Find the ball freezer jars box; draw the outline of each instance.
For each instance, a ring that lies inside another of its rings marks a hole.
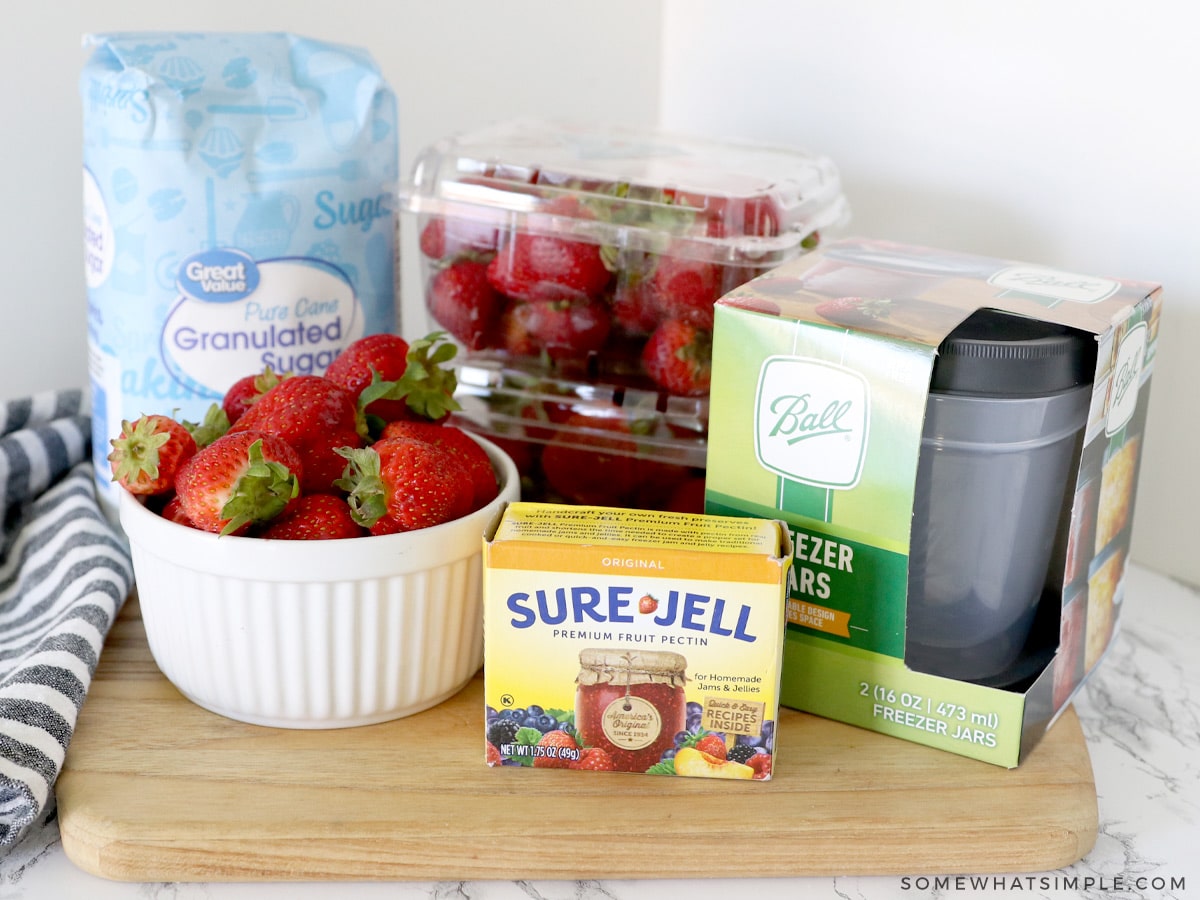
[[[1159,287],[887,242],[845,239],[778,268],[728,294],[717,305],[706,496],[707,512],[782,518],[792,531],[796,552],[787,616],[782,704],[1010,767],[1019,764],[1099,660],[1117,628],[1161,304]]]
[[[774,756],[786,584],[792,553],[789,535],[782,523],[763,519],[521,502],[510,504],[484,541],[484,659],[488,764],[755,780],[770,778]]]
[[[830,160],[793,149],[673,135],[646,130],[515,120],[439,141],[419,155],[406,188],[405,207],[415,214],[426,303],[432,324],[451,332],[464,348],[459,376],[465,418],[473,427],[504,444],[523,470],[526,498],[656,508],[670,503],[670,491],[654,491],[663,484],[663,464],[675,467],[674,482],[703,469],[714,303],[722,294],[772,267],[807,252],[848,216],[837,172]],[[562,477],[555,459],[541,467],[543,447],[604,451],[616,473],[599,487]]]
[[[83,115],[84,262],[88,293],[89,359],[98,494],[110,507],[117,504],[107,454],[123,420],[163,409],[197,422],[235,379],[269,365],[277,372],[320,374],[339,351],[361,335],[395,330],[396,201],[398,146],[395,95],[364,50],[288,34],[136,33],[96,35],[80,80]]]

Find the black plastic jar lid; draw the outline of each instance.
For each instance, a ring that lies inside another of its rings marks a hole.
[[[1096,343],[1093,335],[1058,324],[983,308],[972,314],[944,339],[939,347],[930,387],[937,391],[1023,396],[1057,392],[1091,382],[1095,371]]]

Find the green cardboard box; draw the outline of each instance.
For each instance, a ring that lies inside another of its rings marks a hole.
[[[764,274],[723,297],[716,308],[705,511],[782,519],[793,533],[795,551],[788,605],[781,704],[1003,766],[1020,764],[1100,659],[1119,625],[1122,589],[1161,306],[1159,286],[1052,270],[1044,267],[880,241],[844,239]],[[1047,582],[1020,664],[993,683],[966,682],[913,670],[905,661],[909,559],[916,477],[927,400],[938,346],[963,320],[981,308],[1016,314],[1076,329],[1096,341],[1096,367],[1087,422],[1067,478]]]

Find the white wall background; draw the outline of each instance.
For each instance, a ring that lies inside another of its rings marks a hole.
[[[660,123],[672,130],[723,133],[808,147],[828,155],[839,165],[854,212],[854,233],[1010,258],[1079,272],[1161,282],[1165,300],[1135,522],[1133,557],[1145,564],[1200,584],[1200,270],[1200,7],[1182,0],[969,0],[850,0],[838,4],[821,0],[665,0]]]
[[[798,144],[827,154],[839,164],[855,211],[854,232],[1001,256],[1092,273],[1163,282],[1166,298],[1137,517],[1134,556],[1143,563],[1200,584],[1200,476],[1196,469],[1200,411],[1193,388],[1200,380],[1200,64],[1200,9],[1185,0],[1041,0],[818,1],[814,0],[580,0],[514,0],[501,4],[479,0],[342,0],[338,3],[214,0],[188,7],[141,0],[72,1],[14,6],[0,32],[0,53],[9,75],[0,138],[0,263],[5,277],[0,302],[0,398],[85,383],[85,306],[80,247],[80,104],[76,90],[83,32],[125,29],[288,30],[369,47],[399,95],[403,171],[420,147],[447,133],[518,114],[567,115]],[[413,235],[405,228],[402,290],[407,321],[418,310]]]

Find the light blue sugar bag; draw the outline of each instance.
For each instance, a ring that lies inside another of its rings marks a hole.
[[[269,365],[277,371],[321,374],[335,355],[357,336],[398,330],[395,293],[398,142],[395,96],[364,50],[283,34],[203,34],[125,33],[87,37],[93,52],[80,77],[84,125],[83,205],[95,467],[102,500],[113,501],[108,452],[123,420],[158,411],[197,421],[236,379]]]

